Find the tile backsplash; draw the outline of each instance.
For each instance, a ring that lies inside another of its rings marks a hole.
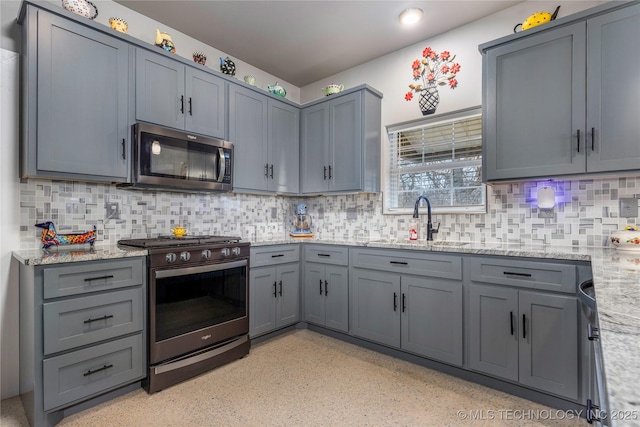
[[[188,229],[190,234],[215,234],[238,235],[247,240],[260,241],[286,238],[291,228],[295,204],[306,202],[313,220],[312,230],[318,237],[335,240],[407,239],[410,226],[417,224],[422,232],[426,225],[426,208],[421,208],[421,217],[417,223],[410,215],[383,215],[383,202],[381,194],[361,194],[303,198],[237,194],[233,193],[195,194],[129,190],[120,189],[110,185],[62,181],[30,180],[20,183],[21,235],[21,249],[39,248],[40,229],[34,227],[34,223],[52,220],[60,233],[86,231],[96,225],[98,230],[98,244],[114,244],[120,239],[163,235],[179,224]],[[435,239],[446,240],[600,246],[606,245],[609,234],[626,226],[639,224],[638,218],[619,218],[618,198],[640,198],[640,176],[559,181],[545,181],[492,185],[487,187],[487,214],[433,214],[433,224],[442,223]],[[549,212],[536,208],[536,190],[544,185],[554,187],[557,205]],[[118,210],[106,210],[116,204]]]

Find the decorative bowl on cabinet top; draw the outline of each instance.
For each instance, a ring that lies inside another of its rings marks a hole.
[[[277,82],[273,85],[267,85],[267,88],[269,92],[284,98],[285,96],[286,98],[286,92],[285,88],[280,85]]]
[[[344,85],[340,84],[341,85],[335,84],[330,84],[324,88],[322,88],[322,91],[325,96],[338,93],[344,90]]]
[[[62,4],[63,8],[69,11],[82,16],[91,20],[95,19],[98,15],[98,9],[96,5],[90,1],[86,0],[62,0]],[[93,12],[92,14],[91,8],[93,8]]]
[[[127,22],[125,20],[115,17],[111,17],[109,20],[110,27],[115,30],[124,33],[126,33],[128,26]]]
[[[640,232],[637,226],[627,226],[624,230],[618,231],[613,233],[610,238],[611,245],[615,247],[619,250],[632,251],[640,251]]]

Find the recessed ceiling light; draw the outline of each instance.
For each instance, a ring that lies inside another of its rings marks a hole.
[[[399,16],[400,21],[403,25],[408,26],[415,24],[420,21],[423,15],[423,11],[418,8],[410,8],[403,11]]]

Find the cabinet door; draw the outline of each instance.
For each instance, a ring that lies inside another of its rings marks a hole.
[[[301,132],[302,136],[301,153],[301,169],[300,173],[302,188],[302,193],[319,193],[328,190],[328,160],[329,138],[329,106],[325,103],[320,103],[302,110],[302,125]]]
[[[310,263],[305,263],[304,278],[305,320],[311,323],[315,323],[321,325],[325,325],[325,307],[326,299],[324,296],[325,283],[324,285],[325,266],[320,264]]]
[[[299,264],[291,264],[277,267],[278,295],[278,301],[277,318],[276,322],[278,327],[284,326],[298,322],[300,319],[300,269]]]
[[[56,16],[39,12],[37,39],[37,104],[29,107],[37,110],[37,148],[35,169],[39,171],[99,176],[106,181],[125,181],[127,176],[128,116],[128,45],[119,40]]]
[[[584,121],[585,102],[586,27],[583,22],[536,34],[487,51],[484,60],[484,136],[483,147],[484,177],[486,181],[506,179],[585,173],[585,148]]]
[[[185,101],[184,97],[185,75],[185,66],[178,62],[157,53],[138,48],[136,52],[136,119],[178,129],[184,129],[184,121]]]
[[[577,301],[575,297],[562,296],[520,291],[519,296],[519,309],[520,319],[523,323],[520,327],[521,338],[519,348],[519,381],[523,384],[573,399],[578,399],[578,369],[580,364],[578,346],[578,323]]]
[[[328,181],[329,185],[329,191],[340,191],[357,190],[362,188],[362,163],[361,159],[363,150],[362,125],[362,95],[359,91],[339,98],[330,103],[330,140]]]
[[[276,313],[277,287],[276,272],[274,267],[269,268],[256,268],[250,270],[250,336],[253,337],[270,331],[276,329]]]
[[[197,69],[186,67],[185,94],[185,129],[190,131],[223,139],[226,137],[226,120],[225,81],[218,77]]]
[[[402,348],[444,362],[461,366],[462,362],[463,335],[462,318],[462,282],[420,277],[401,276],[402,292],[401,300],[402,322]]]
[[[396,347],[400,347],[400,276],[392,274],[387,274],[377,271],[353,270],[350,282],[350,321],[351,331],[354,335],[374,341],[379,343]]]
[[[299,109],[285,103],[270,99],[268,116],[269,137],[269,157],[268,162],[270,166],[269,175],[269,190],[279,193],[290,193],[297,194],[299,190],[299,165],[300,161],[299,154]]]
[[[325,271],[325,325],[329,328],[339,330],[344,332],[348,332],[348,312],[348,268],[344,267],[327,265]]]
[[[267,97],[248,89],[230,83],[229,88],[229,139],[234,145],[234,159],[233,182],[234,189],[268,190],[269,169],[267,152],[268,148],[267,143]]]
[[[640,51],[637,44],[640,39],[640,5],[635,5],[587,20],[588,59],[587,78],[587,172],[635,170],[640,169],[640,145],[637,140],[640,133],[640,90],[640,81],[636,72],[630,71],[640,69]]]
[[[476,285],[471,285],[469,293],[469,366],[472,369],[515,381],[518,379],[518,291],[507,288]]]

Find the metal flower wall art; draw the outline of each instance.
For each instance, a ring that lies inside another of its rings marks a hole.
[[[404,95],[406,101],[410,101],[414,98],[414,93],[419,94],[419,105],[423,115],[434,114],[440,100],[437,86],[447,86],[454,90],[458,85],[458,81],[456,77],[461,68],[460,64],[455,61],[456,55],[452,55],[449,51],[444,51],[437,53],[430,47],[426,47],[422,53],[422,57],[413,61],[412,65],[413,83],[409,85],[410,91]]]

